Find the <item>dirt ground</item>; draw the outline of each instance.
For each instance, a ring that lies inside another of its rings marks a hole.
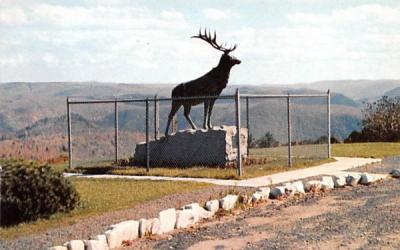
[[[215,198],[223,196],[230,192],[253,192],[253,188],[230,187],[220,186],[211,186],[195,190],[183,192],[178,194],[169,195],[143,203],[131,208],[108,212],[103,214],[82,219],[77,223],[47,230],[47,231],[35,234],[20,237],[10,240],[6,240],[0,239],[0,250],[27,250],[44,249],[56,245],[62,245],[63,243],[72,239],[88,239],[92,236],[103,233],[110,225],[127,220],[138,220],[142,218],[153,218],[158,216],[159,211],[169,208],[179,208],[187,204],[194,202],[203,203],[211,198]]]
[[[368,186],[358,186],[354,188],[347,187],[320,194],[308,195],[304,197],[296,197],[282,201],[269,202],[248,210],[239,212],[236,216],[230,215],[221,218],[217,221],[206,222],[195,228],[170,235],[161,240],[141,240],[127,249],[283,249],[400,249],[400,179],[391,179]],[[367,166],[368,170],[372,172],[388,172],[388,168],[400,167],[400,158],[389,158],[384,163]]]

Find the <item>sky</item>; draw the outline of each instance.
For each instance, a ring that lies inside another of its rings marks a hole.
[[[221,53],[203,41],[189,38],[203,26],[216,31],[218,42],[238,45],[232,55],[242,60],[242,64],[236,66],[231,70],[230,82],[236,84],[285,84],[323,80],[356,79],[391,79],[400,78],[400,1],[336,0],[224,0],[220,1],[208,0],[197,1],[175,0],[116,0],[112,1],[98,0],[41,1],[33,0],[0,0],[0,82],[25,81],[91,81],[133,83],[179,83],[199,77],[217,65]]]

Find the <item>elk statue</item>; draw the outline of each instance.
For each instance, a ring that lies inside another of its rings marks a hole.
[[[229,78],[231,67],[242,62],[229,54],[231,52],[235,50],[237,46],[226,48],[216,42],[216,31],[213,36],[205,29],[203,34],[200,28],[199,34],[190,38],[198,38],[210,44],[213,48],[223,52],[223,53],[217,66],[204,75],[194,80],[182,83],[176,86],[172,91],[172,98],[176,98],[178,99],[172,101],[171,110],[168,117],[168,121],[165,133],[166,138],[168,134],[171,121],[176,113],[182,105],[184,108],[184,116],[193,129],[197,129],[190,116],[191,107],[200,104],[204,102],[204,119],[203,126],[205,129],[212,128],[210,119],[215,101],[222,91],[227,85]],[[204,99],[200,99],[180,100],[179,98],[190,97],[203,97],[206,96],[211,96],[216,98]]]

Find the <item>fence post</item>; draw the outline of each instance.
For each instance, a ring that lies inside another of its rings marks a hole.
[[[237,149],[237,172],[238,176],[242,176],[243,172],[242,171],[242,164],[241,145],[241,129],[240,120],[240,94],[239,89],[236,89],[236,94],[235,98],[236,104],[236,126],[237,132],[236,130]]]
[[[150,99],[146,98],[146,119],[145,117],[146,123],[146,157],[146,171],[149,172],[150,158],[150,153],[149,136],[149,100]]]
[[[159,138],[159,104],[158,97],[159,96],[155,95],[154,100],[154,136],[155,140],[158,140]]]
[[[288,131],[288,163],[289,167],[292,167],[292,148],[291,127],[291,116],[290,99],[290,93],[288,93],[287,98],[287,113]]]
[[[330,91],[328,88],[327,95],[327,123],[328,141],[328,158],[331,158],[331,118],[330,101]]]
[[[67,97],[67,114],[68,132],[68,163],[69,169],[72,169],[72,152],[71,129],[71,121],[70,106],[69,97]]]
[[[249,157],[249,149],[251,141],[250,140],[250,134],[249,117],[249,98],[250,97],[246,96],[246,122],[247,134],[248,132],[247,137],[247,157]]]
[[[118,102],[117,98],[115,98],[114,105],[114,109],[115,115],[114,119],[115,123],[115,135],[114,141],[115,139],[115,164],[119,163],[118,162],[118,140],[119,142],[118,133],[119,126],[118,115]]]

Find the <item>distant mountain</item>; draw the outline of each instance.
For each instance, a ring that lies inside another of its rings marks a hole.
[[[394,97],[400,97],[400,87],[396,87],[398,88],[395,88],[391,90],[384,93],[385,96]]]
[[[0,133],[19,130],[32,125],[35,122],[45,118],[56,117],[66,113],[66,100],[67,96],[77,96],[87,98],[114,98],[114,96],[140,98],[146,96],[152,96],[157,93],[161,96],[168,96],[172,86],[168,85],[146,84],[118,84],[89,82],[87,83],[6,83],[0,84]],[[74,105],[73,110],[86,109]]]
[[[67,141],[66,98],[73,96],[77,99],[126,98],[139,98],[152,97],[156,94],[160,97],[169,97],[174,84],[121,84],[89,82],[82,83],[6,83],[0,84],[0,156],[15,157],[25,157],[31,159],[49,159],[58,155],[66,153]],[[85,105],[71,105],[72,121],[73,144],[75,159],[86,159],[94,156],[108,158],[112,157],[114,146],[114,103],[109,104]],[[286,99],[249,99],[249,116],[250,132],[255,139],[259,138],[269,132],[279,141],[283,143],[287,142],[287,104]],[[327,129],[326,118],[326,98],[292,98],[292,141],[315,139],[326,134]],[[343,93],[331,87],[332,135],[340,139],[345,139],[354,129],[359,129],[361,118],[361,103],[351,98],[355,93]],[[131,156],[135,142],[144,141],[145,123],[145,103],[118,103],[119,116],[120,146],[119,150],[124,157]],[[228,85],[222,94],[234,94],[238,87],[241,94],[306,94],[325,93],[329,87],[321,84],[278,86],[273,85],[257,86]],[[234,100],[217,100],[212,118],[213,125],[235,125],[235,119]],[[163,135],[170,106],[170,101],[160,101],[160,131]],[[191,115],[196,124],[201,128],[203,120],[203,105],[193,107]],[[178,129],[183,129],[189,127],[181,109],[178,113]],[[245,102],[241,101],[242,126],[246,126]],[[153,111],[153,103],[150,105],[150,126],[154,124]],[[399,86],[388,89],[387,93],[396,95]],[[150,132],[153,136],[153,126]]]
[[[67,115],[63,115],[58,117],[47,117],[36,122],[30,126],[19,130],[15,132],[15,136],[19,139],[22,139],[37,136],[46,136],[58,134],[61,135],[67,135]],[[71,121],[73,121],[73,129],[74,133],[83,133],[90,129],[96,128],[98,126],[93,122],[89,121],[82,116],[78,114],[72,113],[71,116]]]
[[[152,97],[156,94],[160,97],[169,97],[174,84],[136,84],[85,82],[57,82],[55,83],[6,83],[0,84],[0,134],[8,134],[13,133],[19,137],[23,137],[27,134],[34,135],[57,133],[65,133],[66,129],[65,113],[67,96],[76,96],[88,99],[99,98],[137,98]],[[332,111],[332,129],[338,137],[345,138],[353,129],[358,127],[361,116],[360,109],[361,105],[359,101],[355,101],[351,97],[362,98],[366,88],[369,96],[371,91],[378,89],[375,95],[392,86],[388,91],[395,90],[395,86],[399,87],[400,81],[393,80],[367,81],[331,81],[283,86],[268,85],[258,86],[241,86],[229,85],[221,94],[233,94],[238,86],[242,94],[292,94],[307,93],[311,94],[325,92],[329,87],[332,91],[331,97]],[[95,126],[102,128],[112,128],[114,121],[112,104],[104,104],[100,105],[73,105],[71,108],[77,123],[78,127]],[[266,132],[261,127],[268,127],[271,131],[279,123],[276,117],[285,116],[285,101],[252,100],[250,108],[254,115],[259,114],[255,132],[259,136]],[[326,98],[300,98],[292,100],[293,107],[299,111],[293,114],[301,123],[309,125],[302,127],[313,127],[310,121],[326,112],[324,106],[326,102]],[[144,104],[119,104],[119,124],[121,130],[144,132]],[[213,116],[218,124],[233,122],[232,104],[232,100],[219,100]],[[162,129],[170,107],[168,102],[161,102],[161,123]],[[202,107],[197,107],[192,110],[192,115],[199,125],[202,123]],[[276,131],[277,137],[284,139],[283,132]],[[182,119],[179,126],[186,127],[186,122]],[[77,132],[75,123],[74,131]],[[309,120],[301,118],[309,117]]]
[[[326,81],[322,81],[306,84],[301,84],[289,85],[295,87],[302,87],[321,91],[325,91],[329,89],[334,92],[340,93],[346,96],[356,100],[371,100],[376,99],[382,96],[387,92],[393,89],[400,87],[400,80],[389,80],[384,79],[380,80],[348,80]]]
[[[0,126],[1,130],[0,131],[7,132],[11,132],[13,130],[11,125],[9,123],[8,119],[4,114],[0,113]]]

